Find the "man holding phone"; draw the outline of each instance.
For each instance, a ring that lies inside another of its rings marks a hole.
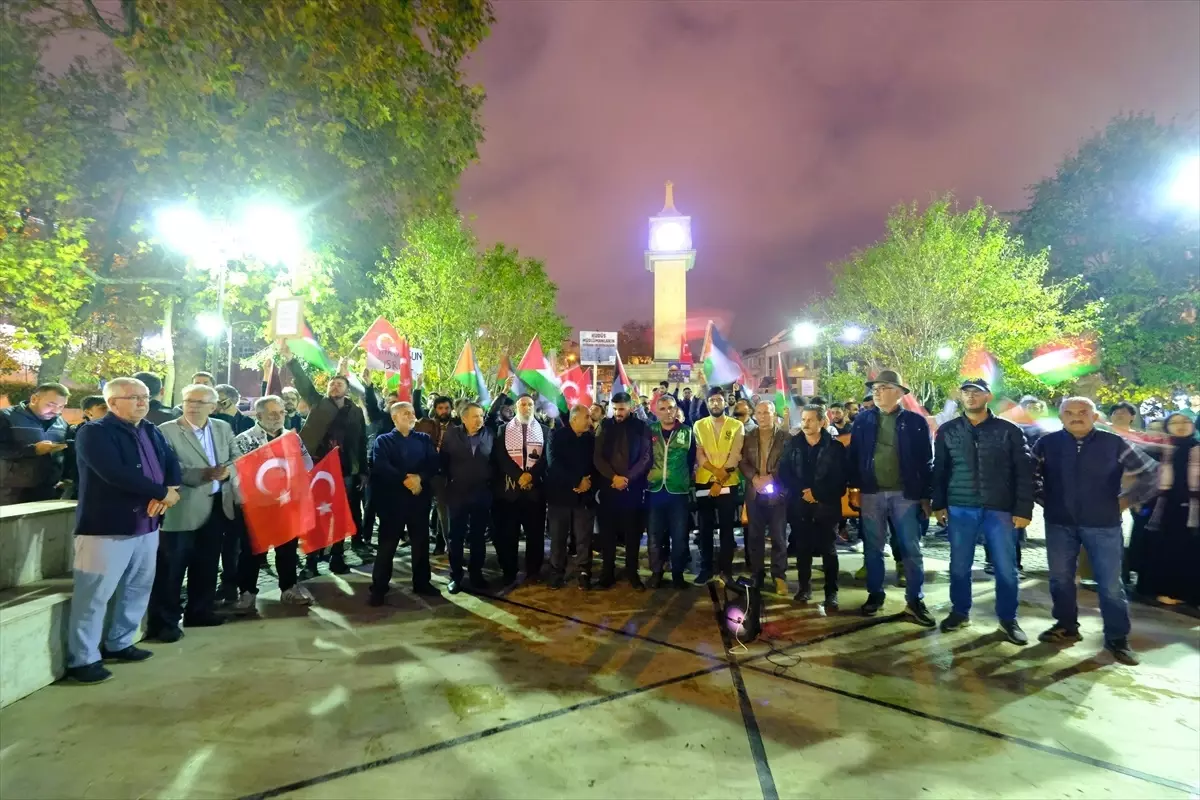
[[[68,426],[60,415],[67,403],[69,391],[57,382],[38,385],[28,401],[0,411],[0,506],[54,499],[58,496],[58,486],[63,476]]]

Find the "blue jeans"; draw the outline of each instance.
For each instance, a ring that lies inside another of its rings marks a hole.
[[[982,535],[990,551],[995,569],[995,613],[999,620],[1004,622],[1016,620],[1018,604],[1018,584],[1016,562],[1016,540],[1011,513],[974,507],[952,506],[948,509],[949,523],[948,536],[951,550],[950,567],[950,595],[953,611],[968,616],[972,606],[972,568],[978,535]]]
[[[1123,539],[1121,527],[1084,527],[1046,524],[1046,544],[1049,568],[1053,618],[1063,627],[1078,628],[1078,609],[1075,582],[1078,556],[1081,545],[1086,549],[1098,588],[1105,640],[1110,641],[1126,637],[1131,628],[1127,600],[1121,578]]]
[[[673,573],[684,573],[688,554],[688,534],[690,526],[690,496],[686,494],[671,494],[663,491],[649,493],[648,547],[651,572],[656,574],[664,571],[663,551],[669,546],[671,569]]]
[[[901,491],[887,491],[861,495],[861,517],[867,575],[867,585],[869,594],[883,594],[885,571],[883,555],[883,547],[888,535],[887,520],[892,521],[903,550],[903,563],[906,579],[906,599],[911,602],[923,599],[924,567],[920,544],[920,502],[906,499]]]
[[[148,534],[119,536],[81,535],[74,538],[73,594],[68,627],[68,667],[80,667],[101,661],[100,644],[111,653],[131,646],[148,606],[155,576],[159,534],[155,531]],[[108,634],[104,636],[105,616],[110,600],[115,596]]]
[[[464,542],[470,546],[469,564],[468,569],[471,576],[479,576],[482,572],[485,562],[485,535],[491,516],[491,505],[490,498],[466,500],[459,505],[450,506],[450,534],[448,548],[451,580],[458,582],[462,580]]]

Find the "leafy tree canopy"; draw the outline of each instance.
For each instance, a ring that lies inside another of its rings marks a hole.
[[[869,370],[898,369],[924,402],[935,402],[956,386],[964,352],[970,343],[978,343],[996,355],[1012,392],[1043,389],[1021,366],[1035,347],[1089,331],[1097,315],[1096,303],[1070,310],[1066,307],[1079,291],[1078,281],[1044,282],[1048,267],[1045,253],[1029,254],[1018,236],[1011,235],[1007,223],[980,202],[965,212],[957,211],[952,196],[943,197],[922,210],[916,204],[896,207],[887,220],[887,235],[881,242],[853,254],[847,261],[833,265],[833,291],[813,309],[813,317],[838,330],[843,324],[855,323],[867,331],[860,346],[838,348],[847,356],[867,363]],[[951,348],[953,358],[939,358],[940,348]]]
[[[1200,305],[1200,223],[1196,210],[1174,203],[1169,190],[1184,160],[1198,151],[1200,131],[1195,122],[1161,125],[1152,116],[1128,115],[1115,118],[1104,131],[1083,142],[1078,151],[1064,159],[1054,176],[1032,186],[1029,207],[1018,213],[1016,228],[1032,252],[1049,248],[1050,277],[1062,281],[1079,276],[1083,290],[1071,302],[1076,306],[1103,298],[1100,327],[1104,343],[1102,363],[1110,389],[1136,397],[1166,393],[1179,386],[1200,387],[1200,338],[1195,315]]]
[[[379,298],[361,301],[352,337],[356,339],[377,315],[384,315],[412,345],[423,348],[428,386],[449,390],[448,382],[465,341],[470,339],[484,374],[495,373],[501,354],[509,353],[515,364],[535,334],[549,350],[568,338],[570,329],[556,310],[557,287],[548,277],[541,261],[521,257],[516,250],[500,244],[481,252],[472,233],[457,214],[441,214],[412,220],[404,229],[404,245],[394,254],[388,254],[376,276]]]

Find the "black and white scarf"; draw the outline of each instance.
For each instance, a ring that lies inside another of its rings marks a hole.
[[[541,424],[535,419],[525,424],[526,432],[523,439],[522,424],[518,418],[514,418],[505,427],[505,447],[510,458],[526,472],[532,469],[538,462],[544,450],[544,443]]]

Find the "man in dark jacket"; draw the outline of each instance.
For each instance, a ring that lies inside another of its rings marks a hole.
[[[150,372],[138,372],[132,376],[147,386],[151,394],[150,408],[145,419],[150,423],[156,426],[180,417],[182,412],[167,406],[162,402],[164,389],[162,379]]]
[[[579,588],[589,590],[592,563],[591,540],[595,516],[595,505],[593,484],[595,440],[588,407],[577,404],[570,412],[569,425],[555,430],[551,435],[545,478],[545,488],[548,505],[548,524],[550,543],[551,588],[562,588],[568,566],[568,537],[573,534],[576,546],[575,567]]]
[[[447,397],[434,395],[430,416],[421,416],[420,404],[417,404],[418,421],[414,430],[429,436],[436,450],[440,452],[445,433],[453,425],[452,410],[452,401]],[[436,513],[437,525],[435,532],[435,544],[433,555],[445,554],[449,535],[449,517],[446,494],[446,478],[440,472],[433,477],[431,483],[432,495]]]
[[[81,402],[80,408],[83,414],[83,420],[77,425],[69,427],[66,440],[68,447],[64,454],[64,461],[63,490],[62,499],[76,499],[78,495],[78,485],[79,477],[76,449],[76,441],[78,430],[84,425],[102,418],[107,415],[108,409],[103,397],[99,395],[92,395],[84,398]]]
[[[424,595],[439,595],[430,582],[428,535],[431,495],[430,484],[439,467],[437,452],[428,436],[414,431],[416,416],[413,405],[407,402],[396,402],[390,407],[394,430],[377,436],[372,445],[372,469],[370,478],[376,509],[380,517],[380,547],[374,563],[369,601],[372,606],[383,605],[393,570],[393,560],[402,535],[406,532],[412,549],[412,584],[414,593]]]
[[[68,400],[68,390],[59,383],[45,383],[36,387],[29,401],[0,410],[0,506],[54,499],[58,496],[59,485],[64,473],[64,455],[68,426],[61,416]]]
[[[214,387],[218,394],[219,400],[217,411],[211,415],[212,418],[228,423],[231,427],[235,436],[245,432],[255,426],[255,420],[249,416],[241,412],[238,406],[241,399],[240,391],[230,384],[220,384]]]
[[[941,625],[941,631],[951,632],[969,624],[972,582],[971,576],[977,540],[981,534],[988,545],[995,567],[995,612],[1008,641],[1022,646],[1029,641],[1017,622],[1018,590],[1015,529],[1028,527],[1032,514],[1033,500],[1032,462],[1022,431],[1013,423],[993,415],[987,406],[992,397],[988,384],[982,379],[970,379],[960,386],[964,414],[941,425],[936,436],[932,488],[932,507],[940,524],[947,527],[951,550],[950,577],[951,612]]]
[[[925,627],[937,626],[923,600],[924,565],[920,547],[920,512],[930,513],[932,445],[928,424],[922,415],[903,409],[900,403],[902,396],[909,393],[900,376],[893,370],[882,370],[875,380],[867,382],[866,386],[872,393],[872,408],[865,402],[854,423],[849,450],[849,485],[861,491],[860,509],[867,571],[868,599],[861,609],[864,616],[873,616],[883,607],[885,600],[883,547],[888,535],[887,521],[893,522],[904,553],[903,564],[906,575],[906,618]]]
[[[805,604],[812,599],[811,581],[812,561],[815,556],[821,556],[824,576],[825,609],[838,610],[838,558],[835,546],[836,528],[841,516],[841,503],[847,484],[847,462],[844,446],[827,432],[824,407],[806,404],[800,411],[800,432],[789,440],[778,465],[778,480],[787,497],[789,522],[797,538],[797,568],[799,587],[794,599]]]
[[[535,404],[531,395],[523,394],[516,400],[514,417],[500,427],[493,452],[497,468],[496,503],[501,512],[495,516],[502,521],[502,528],[493,532],[495,547],[506,586],[518,579],[518,550],[522,532],[525,539],[525,577],[530,582],[538,581],[543,563],[546,520],[546,503],[543,484],[546,470],[545,454],[550,438],[550,429],[535,419]]]
[[[625,549],[625,573],[632,587],[640,590],[645,588],[638,574],[643,518],[643,498],[652,455],[647,425],[632,413],[632,398],[626,392],[619,392],[611,398],[613,416],[602,421],[596,440],[594,462],[599,481],[599,517],[601,541],[602,571],[598,586],[608,588],[615,584],[615,554],[618,540],[623,540]]]
[[[336,446],[339,450],[347,497],[356,528],[355,539],[361,542],[363,524],[362,513],[362,495],[368,472],[366,421],[361,410],[348,397],[348,382],[341,364],[337,375],[330,377],[324,396],[318,392],[302,366],[291,355],[286,343],[281,348],[295,387],[309,407],[310,412],[300,433],[301,438],[315,462],[319,462]],[[338,542],[330,548],[330,571],[336,574],[348,574],[350,570],[344,559],[344,542]],[[316,577],[319,556],[314,553],[308,556],[305,571],[309,576]]]
[[[761,587],[765,581],[765,551],[768,538],[771,542],[771,576],[775,593],[784,597],[788,592],[786,579],[787,563],[787,501],[785,487],[778,477],[779,468],[791,437],[786,427],[776,419],[775,409],[771,403],[759,402],[754,411],[755,426],[745,434],[740,468],[746,483],[745,505],[748,522],[745,531],[746,563]],[[833,580],[836,586],[836,567]]]
[[[1158,463],[1124,437],[1094,428],[1099,415],[1092,400],[1074,396],[1061,402],[1059,414],[1065,428],[1041,437],[1033,448],[1035,492],[1044,512],[1054,626],[1039,635],[1039,641],[1066,645],[1080,640],[1075,578],[1080,546],[1086,550],[1097,582],[1105,645],[1117,661],[1131,666],[1139,663],[1127,640],[1130,627],[1128,605],[1121,577],[1123,549],[1122,512],[1127,506],[1147,501],[1157,490]],[[1127,475],[1131,480],[1127,489],[1121,488]]]
[[[484,424],[485,412],[478,403],[470,402],[464,408],[461,416],[462,426],[450,426],[445,432],[440,452],[442,470],[447,480],[446,494],[450,519],[450,540],[448,550],[450,565],[449,593],[454,594],[463,590],[463,553],[464,541],[470,545],[469,588],[473,591],[485,591],[489,588],[482,572],[485,560],[485,534],[490,520],[493,495],[493,448],[495,444],[495,433]]]
[[[151,395],[143,382],[127,377],[108,381],[104,395],[111,413],[79,429],[77,440],[80,480],[76,517],[73,592],[67,636],[67,675],[82,683],[97,683],[112,677],[102,661],[143,661],[153,653],[133,646],[134,637],[146,613],[155,573],[161,515],[180,500],[181,471],[178,459],[159,429],[145,421]],[[103,635],[110,600],[120,587],[120,593],[112,609],[108,634]]]

